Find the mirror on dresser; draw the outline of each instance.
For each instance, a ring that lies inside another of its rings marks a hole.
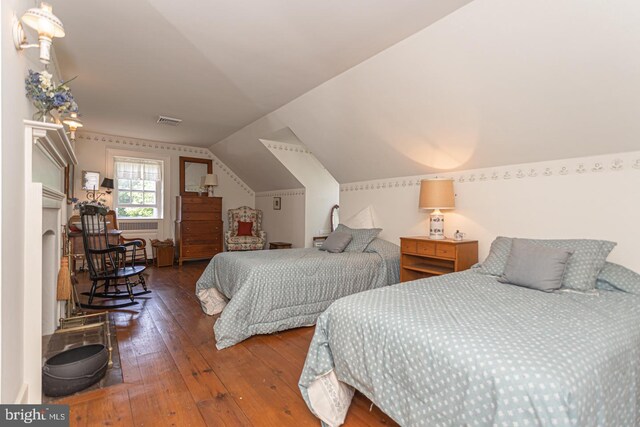
[[[202,188],[202,178],[213,171],[212,160],[206,159],[187,157],[181,157],[179,158],[180,166],[180,195],[201,195],[206,190]]]

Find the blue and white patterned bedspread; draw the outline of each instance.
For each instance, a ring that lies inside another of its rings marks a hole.
[[[595,295],[563,292],[547,293],[497,282],[493,276],[469,271],[397,285],[350,296],[335,302],[319,318],[300,381],[300,389],[312,412],[319,402],[309,402],[309,387],[319,379],[336,376],[341,388],[345,383],[359,390],[403,426],[630,426],[640,426],[640,296],[617,291],[600,291]],[[347,413],[349,394],[337,408]]]
[[[196,284],[196,293],[206,314],[222,313],[214,326],[217,348],[222,349],[235,344],[253,335],[271,333],[297,327],[313,325],[320,314],[336,299],[355,293],[397,283],[399,279],[399,246],[377,238],[368,247],[366,253],[330,253],[313,248],[221,253],[214,257]]]

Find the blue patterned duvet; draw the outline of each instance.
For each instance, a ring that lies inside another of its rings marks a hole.
[[[358,389],[389,415],[403,426],[628,426],[640,426],[640,297],[630,293],[600,290],[592,295],[566,292],[546,293],[497,282],[495,277],[468,271],[374,290],[343,298],[332,305],[319,317],[300,382],[301,391],[312,411],[322,419],[339,425],[348,407],[351,387]],[[339,387],[326,386],[310,400],[310,386],[330,381],[332,376]]]
[[[320,314],[336,299],[355,293],[397,283],[399,279],[399,246],[377,238],[368,247],[366,253],[328,253],[314,248],[300,249],[221,253],[214,257],[198,281],[196,287],[196,294],[204,311],[211,315],[223,312],[214,326],[217,348],[222,349],[235,344],[253,335],[271,333],[297,327],[313,325]]]

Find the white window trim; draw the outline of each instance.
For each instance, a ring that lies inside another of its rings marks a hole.
[[[170,201],[171,185],[171,157],[152,152],[140,151],[123,150],[107,148],[106,152],[105,165],[106,177],[114,177],[114,157],[124,157],[145,159],[163,161],[163,173],[162,184],[163,186],[161,194],[162,202],[162,214],[161,218],[119,218],[118,222],[151,221],[165,222],[171,217]],[[117,193],[114,188],[111,201],[115,211],[115,197]]]

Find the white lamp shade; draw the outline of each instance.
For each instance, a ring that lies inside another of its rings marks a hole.
[[[203,187],[212,186],[217,186],[218,184],[217,174],[208,174],[202,177],[202,185]]]
[[[30,8],[22,17],[22,22],[26,25],[37,31],[40,37],[45,37],[50,39],[54,37],[64,37],[65,34],[63,25],[60,19],[55,16],[52,12],[52,8],[50,4],[43,2],[39,8]]]
[[[419,207],[426,209],[455,209],[455,198],[453,184],[453,180],[449,179],[428,179],[421,181]]]

